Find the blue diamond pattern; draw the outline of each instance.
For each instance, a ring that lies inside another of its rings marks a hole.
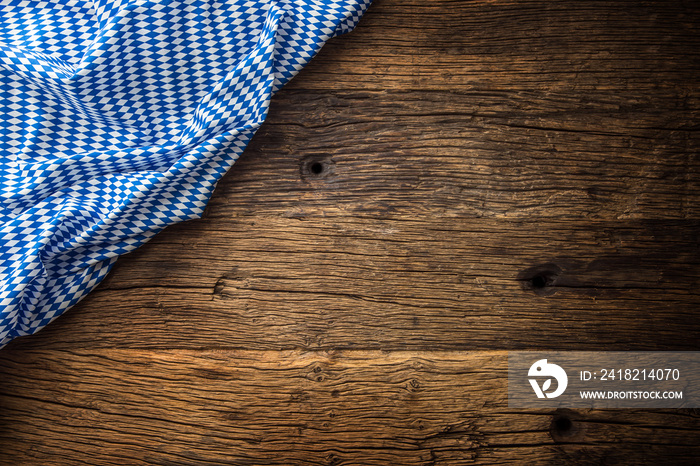
[[[75,304],[102,280],[120,255],[134,250],[168,225],[200,216],[218,180],[232,166],[266,116],[271,96],[308,64],[328,39],[352,30],[372,0],[173,0],[51,0],[43,1],[9,1],[0,3],[0,109],[0,201],[0,348],[16,337],[35,333]]]

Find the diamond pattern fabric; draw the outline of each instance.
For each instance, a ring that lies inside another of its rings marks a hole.
[[[0,1],[0,179],[0,348],[15,337],[38,331],[84,297],[105,277],[119,255],[132,251],[168,225],[200,216],[218,180],[234,163],[266,116],[271,96],[304,67],[328,39],[353,29],[371,0],[271,0],[265,1],[219,0],[147,1],[135,0]]]

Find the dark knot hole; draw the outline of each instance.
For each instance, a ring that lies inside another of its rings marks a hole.
[[[554,419],[553,423],[553,427],[555,431],[561,434],[567,433],[571,431],[573,427],[573,423],[570,418],[562,416]]]
[[[543,296],[547,296],[552,294],[556,291],[562,271],[560,267],[553,263],[546,263],[531,267],[519,273],[517,278],[521,281],[523,289],[532,291],[538,295]]]
[[[550,428],[550,435],[555,442],[570,442],[584,439],[586,430],[585,425],[578,421],[578,416],[564,412],[559,412],[554,414]]]
[[[323,172],[324,168],[322,163],[320,162],[314,162],[310,164],[309,169],[310,172],[315,175],[319,175]]]
[[[548,285],[552,278],[545,273],[540,273],[531,278],[531,283],[532,287],[536,289],[540,289],[544,288]]]

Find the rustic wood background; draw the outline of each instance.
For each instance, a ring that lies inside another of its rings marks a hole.
[[[269,116],[242,158],[219,185],[203,219],[169,228],[141,249],[123,258],[102,285],[79,305],[37,335],[16,340],[0,353],[0,464],[389,464],[695,464],[700,454],[700,413],[695,410],[517,410],[506,407],[506,350],[524,349],[595,350],[700,350],[700,160],[700,1],[472,1],[376,0],[354,33],[332,40],[310,66],[274,98]]]

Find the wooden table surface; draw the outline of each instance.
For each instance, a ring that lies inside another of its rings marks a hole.
[[[377,0],[353,33],[332,40],[306,69],[274,98],[267,120],[237,164],[218,186],[203,218],[167,229],[142,248],[120,259],[112,274],[90,296],[37,335],[16,340],[0,352],[0,464],[274,464],[361,465],[466,464],[696,464],[700,453],[700,413],[696,410],[527,410],[507,408],[505,375],[508,350],[700,350],[700,123],[700,1],[473,1]]]

